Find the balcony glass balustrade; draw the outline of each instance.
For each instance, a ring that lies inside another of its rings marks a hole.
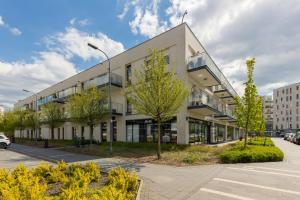
[[[108,73],[106,73],[102,75],[94,78],[90,80],[85,82],[84,85],[84,89],[90,88],[90,87],[94,86],[96,87],[105,85],[109,83],[109,78]],[[113,73],[111,73],[111,81],[112,85],[114,85],[122,87],[122,77],[120,75]]]
[[[197,91],[193,92],[192,93],[189,98],[188,105],[188,107],[193,108],[200,107],[203,105],[209,106],[209,107],[214,109],[216,111],[216,115],[221,115],[219,116],[225,115],[230,117],[233,118],[233,113],[231,109],[230,109],[228,105],[223,104],[220,100],[216,98],[212,95],[202,90]]]
[[[188,65],[188,70],[191,70],[203,67],[205,66],[206,67],[210,70],[219,81],[223,87],[223,89],[226,88],[232,96],[237,96],[237,94],[231,85],[218,67],[211,58],[210,56],[205,53],[202,54],[198,55],[188,58],[188,62],[187,67]]]

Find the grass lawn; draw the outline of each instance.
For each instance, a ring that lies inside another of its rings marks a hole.
[[[96,155],[102,157],[115,157],[129,160],[131,161],[146,162],[162,164],[177,165],[205,164],[217,163],[219,160],[218,156],[222,153],[228,149],[232,148],[232,144],[220,147],[204,145],[192,145],[194,146],[186,145],[162,144],[162,150],[161,159],[157,161],[156,154],[156,144],[144,143],[136,143],[114,142],[113,145],[113,153],[111,156],[109,153],[109,143],[104,143],[97,145],[86,146],[83,148],[78,148],[74,147],[62,149],[66,151],[73,152],[81,153],[91,155]]]

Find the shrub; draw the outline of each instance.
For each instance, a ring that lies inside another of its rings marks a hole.
[[[129,194],[123,192],[125,191],[120,190],[113,186],[109,185],[104,187],[100,190],[99,190],[91,196],[93,200],[127,200],[134,199],[132,198],[134,197]]]
[[[138,185],[138,176],[134,173],[129,172],[122,168],[115,168],[110,171],[108,176],[109,182],[108,184],[118,189],[129,193],[137,191]]]
[[[182,161],[185,163],[192,164],[196,163],[199,159],[200,155],[195,153],[188,153],[187,155],[183,157]]]
[[[245,149],[238,148],[234,148],[223,153],[219,156],[222,163],[239,163],[258,162],[267,162],[278,161],[282,161],[284,156],[283,152],[278,148],[274,146],[250,146]]]

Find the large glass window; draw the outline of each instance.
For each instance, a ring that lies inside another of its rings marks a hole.
[[[198,144],[203,143],[207,143],[208,130],[208,126],[207,122],[206,122],[199,120],[190,120],[189,123],[189,143],[193,143]]]
[[[131,80],[132,74],[131,65],[127,65],[129,66],[126,66],[126,77],[127,85],[130,85],[131,84]]]
[[[101,140],[102,142],[106,142],[107,140],[107,124],[108,123],[105,122],[101,123]]]

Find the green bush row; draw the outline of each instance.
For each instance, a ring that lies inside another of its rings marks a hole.
[[[274,146],[257,146],[251,145],[253,146],[248,146],[246,149],[236,148],[227,151],[221,154],[220,155],[219,157],[222,163],[240,163],[261,162],[267,162],[282,161],[284,156],[283,152],[278,148]]]

